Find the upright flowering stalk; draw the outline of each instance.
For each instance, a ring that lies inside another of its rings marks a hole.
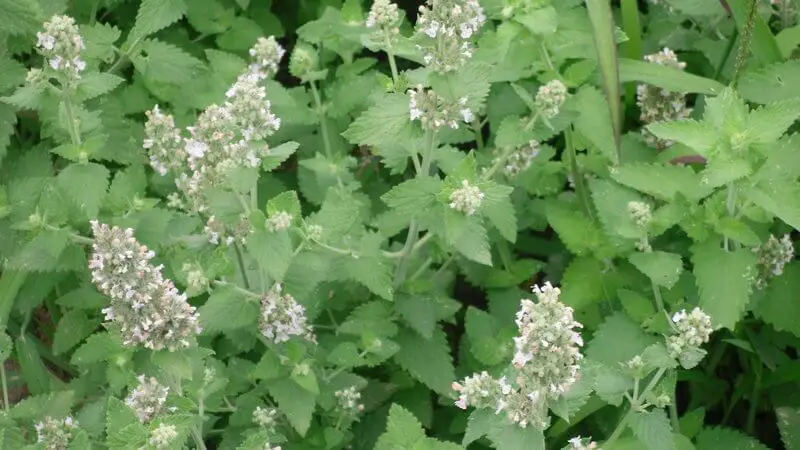
[[[770,279],[782,275],[786,264],[790,263],[795,258],[795,251],[793,243],[789,234],[785,234],[780,240],[773,235],[770,236],[766,243],[752,250],[758,255],[758,273],[756,279],[756,288],[761,289],[766,287]]]
[[[41,444],[43,449],[50,450],[66,450],[73,438],[73,431],[78,428],[78,423],[70,416],[63,419],[55,419],[48,416],[43,421],[36,424],[35,429],[37,437],[37,443]]]
[[[539,115],[545,119],[549,119],[554,117],[559,114],[561,107],[567,99],[568,93],[568,89],[561,81],[554,79],[543,85],[538,89],[535,99],[535,105],[537,108]]]
[[[470,184],[466,179],[462,181],[461,187],[452,192],[449,198],[450,202],[449,207],[455,210],[462,212],[467,215],[474,215],[480,207],[485,195],[478,187]]]
[[[675,333],[667,338],[667,345],[671,356],[677,358],[689,351],[700,348],[704,344],[708,342],[713,331],[711,317],[699,308],[695,307],[692,311],[688,313],[684,310],[675,313],[672,318],[673,326]]]
[[[386,38],[390,38],[399,34],[399,30],[398,26],[401,18],[398,6],[394,3],[388,0],[375,0],[371,7],[365,22],[366,27],[374,30]]]
[[[119,327],[125,345],[140,345],[153,350],[167,349],[172,351],[190,346],[193,337],[201,331],[196,309],[188,303],[186,297],[177,290],[171,280],[162,278],[162,266],[154,266],[150,261],[156,254],[135,239],[132,229],[122,229],[91,221],[94,237],[93,252],[89,264],[93,281],[101,292],[111,298],[111,305],[103,309],[105,318]]]
[[[149,423],[157,416],[165,412],[165,405],[169,392],[169,388],[160,384],[155,378],[139,375],[137,378],[139,385],[131,391],[125,400],[125,404],[132,409],[138,418],[142,423]]]
[[[424,54],[425,63],[437,72],[443,73],[457,70],[462,67],[473,54],[474,50],[471,40],[487,20],[483,9],[477,0],[428,0],[424,6],[420,6],[417,24],[417,31],[421,41],[420,47]]]
[[[639,84],[637,88],[637,106],[641,109],[640,119],[645,126],[656,122],[676,120],[687,118],[691,114],[692,110],[686,106],[686,97],[684,93],[676,92],[645,84]],[[679,61],[676,54],[669,48],[665,48],[657,53],[645,56],[644,59],[648,62],[673,68],[679,70],[685,70],[686,63]],[[663,149],[671,146],[673,142],[660,139],[645,130],[644,135],[646,141],[649,145],[658,149]]]
[[[543,286],[535,286],[534,291],[538,301],[523,299],[516,320],[520,335],[514,338],[516,349],[511,369],[513,384],[505,377],[495,379],[485,372],[468,377],[462,382],[453,384],[453,388],[460,394],[455,406],[465,409],[469,405],[479,408],[493,408],[497,414],[505,410],[511,421],[522,427],[533,426],[542,430],[549,425],[548,409],[550,402],[560,398],[578,379],[582,355],[580,351],[583,341],[578,331],[583,326],[573,319],[573,310],[559,301],[560,291],[548,282]]]
[[[514,149],[511,153],[506,156],[504,150],[500,148],[494,149],[494,157],[492,161],[492,165],[503,163],[502,172],[510,179],[516,178],[522,172],[528,169],[540,152],[541,148],[540,143],[535,140],[531,140],[526,144]],[[507,158],[504,162],[500,162],[503,157]],[[489,168],[484,168],[485,172]]]
[[[55,15],[48,21],[44,23],[44,32],[37,32],[37,40],[36,49],[47,61],[49,67],[55,71],[64,75],[68,81],[76,81],[81,78],[81,73],[86,69],[86,64],[81,55],[85,47],[77,25],[72,17],[61,15]]]
[[[282,293],[281,285],[277,284],[262,298],[260,327],[262,335],[277,344],[287,341],[294,336],[300,336],[313,342],[315,338],[312,327],[307,322],[305,308],[301,305],[288,293]]]
[[[474,113],[467,105],[468,98],[464,97],[460,98],[458,102],[451,102],[440,96],[432,90],[425,90],[422,86],[418,86],[414,89],[407,90],[409,97],[409,114],[412,121],[419,120],[423,128],[428,130],[437,131],[445,126],[455,129],[459,129],[459,122],[463,121],[469,123],[474,119]]]
[[[176,176],[175,182],[181,195],[170,195],[170,205],[192,212],[205,213],[208,209],[205,193],[211,188],[225,186],[232,170],[239,168],[257,168],[261,165],[262,159],[270,153],[270,147],[263,141],[280,129],[280,119],[272,112],[265,88],[260,84],[262,80],[274,76],[285,51],[274,38],[260,38],[250,50],[251,62],[248,68],[225,93],[226,102],[209,106],[199,117],[194,125],[187,128],[185,133],[177,129],[171,116],[163,114],[157,106],[147,114],[148,118],[145,128],[144,148],[148,150],[152,167],[163,176],[172,171]],[[251,225],[246,217],[242,217],[236,224],[227,224],[212,216],[208,221],[205,229],[211,243],[231,244],[244,241],[252,231]]]

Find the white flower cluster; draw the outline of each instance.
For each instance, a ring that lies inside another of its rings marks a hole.
[[[112,228],[95,220],[91,222],[94,237],[93,250],[89,266],[92,271],[92,279],[100,291],[111,298],[111,305],[103,309],[106,319],[118,325],[122,334],[124,345],[140,345],[153,350],[167,349],[171,351],[189,346],[192,337],[201,332],[196,308],[188,303],[186,297],[178,291],[171,280],[163,278],[161,265],[154,267],[150,261],[156,254],[136,240],[131,229]]]
[[[264,408],[258,405],[253,413],[253,423],[266,430],[268,435],[274,433],[277,424],[278,410],[275,408]]]
[[[568,440],[569,448],[571,450],[600,450],[600,449],[597,443],[591,440],[591,438],[583,438],[579,436],[572,438]]]
[[[169,392],[169,388],[160,384],[157,379],[140,374],[137,378],[139,385],[129,393],[125,400],[125,404],[132,409],[138,418],[142,423],[147,423],[151,421],[165,410],[165,405]]]
[[[272,232],[284,231],[290,228],[292,224],[293,216],[285,211],[279,211],[268,218],[266,222],[267,229]]]
[[[37,436],[37,443],[40,443],[45,450],[65,450],[68,448],[73,436],[72,432],[78,427],[78,423],[70,416],[63,419],[57,419],[47,416],[43,421],[35,424],[35,429]]]
[[[350,416],[356,416],[364,410],[364,406],[361,402],[361,393],[353,386],[352,386],[345,389],[336,391],[335,396],[338,401],[338,408],[344,413]]]
[[[514,338],[516,350],[513,362],[515,372],[514,387],[505,378],[495,379],[485,372],[468,377],[462,383],[454,383],[453,388],[460,394],[455,406],[465,409],[468,405],[480,408],[494,408],[496,415],[505,410],[509,419],[523,428],[531,425],[542,430],[549,425],[548,403],[557,399],[578,380],[581,357],[580,351],[583,341],[576,329],[582,328],[581,324],[574,320],[572,308],[560,303],[560,290],[549,283],[533,288],[539,302],[523,299],[516,320],[520,335]]]
[[[648,203],[636,201],[630,201],[628,204],[628,213],[636,226],[646,230],[652,220],[652,211],[650,206]]]
[[[150,434],[149,443],[158,450],[165,449],[171,446],[171,445],[178,435],[177,429],[175,425],[169,425],[162,423],[152,430]]]
[[[449,198],[450,202],[449,207],[455,210],[462,212],[467,215],[474,215],[480,207],[485,196],[485,194],[476,186],[470,184],[468,180],[464,179],[461,184],[461,187],[452,192]]]
[[[684,93],[676,92],[645,84],[639,84],[637,88],[637,105],[641,110],[640,119],[645,126],[656,122],[677,120],[687,118],[691,114],[692,110],[686,106],[686,97]],[[668,48],[657,53],[645,56],[644,59],[648,62],[684,71],[686,63],[679,61],[676,54]],[[647,144],[658,149],[663,149],[672,145],[673,141],[663,140],[658,138],[643,128],[643,134]]]
[[[186,262],[182,265],[181,270],[186,276],[187,290],[195,293],[199,293],[208,290],[211,281],[206,277],[202,267],[199,264]]]
[[[276,40],[273,35],[267,38],[263,37],[258,38],[257,42],[249,51],[252,61],[250,65],[250,73],[261,79],[273,77],[278,71],[280,62],[285,54],[285,50]]]
[[[247,214],[241,214],[238,221],[232,225],[226,224],[213,215],[208,218],[203,230],[208,239],[209,243],[216,245],[225,244],[223,245],[245,244],[248,236],[254,232],[254,229]]]
[[[458,129],[460,120],[469,124],[474,118],[474,113],[467,105],[467,98],[463,97],[456,103],[449,102],[430,89],[426,90],[420,85],[413,89],[406,91],[410,98],[409,103],[409,108],[410,118],[412,121],[419,120],[424,128],[434,130],[438,130],[443,127],[448,126],[453,129]]]
[[[47,59],[49,65],[53,70],[64,73],[69,80],[74,81],[78,80],[87,66],[80,53],[86,48],[74,19],[64,15],[54,15],[49,21],[44,23],[44,32],[38,32],[36,48],[39,53]]]
[[[525,144],[515,149],[507,158],[502,172],[509,178],[514,178],[521,173],[528,169],[540,152],[541,148],[540,143],[534,139]],[[503,149],[495,149],[495,157],[492,162],[495,163],[502,157]]]
[[[389,0],[374,0],[367,17],[365,24],[367,28],[378,29],[388,37],[399,34],[399,30],[398,25],[401,19],[399,9],[397,5]]]
[[[770,279],[782,275],[784,270],[785,265],[794,260],[795,254],[795,249],[793,243],[789,234],[785,234],[780,240],[773,235],[770,236],[766,243],[752,250],[758,255],[758,275],[756,279],[756,288],[761,289],[766,287]]]
[[[281,343],[287,341],[294,336],[301,336],[310,341],[315,342],[312,326],[307,323],[305,308],[301,305],[288,293],[282,293],[281,285],[277,284],[262,297],[260,327],[262,335],[275,343]]]
[[[558,115],[561,107],[567,99],[568,93],[568,88],[560,81],[555,79],[539,87],[535,99],[535,104],[541,116],[547,119],[552,118]]]
[[[266,91],[259,81],[274,75],[285,52],[273,37],[259,39],[250,51],[252,58],[250,66],[225,93],[227,100],[220,105],[211,105],[201,114],[194,125],[186,128],[186,134],[176,128],[172,117],[164,114],[156,107],[148,113],[148,120],[145,126],[144,148],[148,150],[151,164],[156,171],[163,175],[170,171],[176,174],[176,184],[181,194],[170,196],[170,205],[194,212],[205,212],[209,209],[204,195],[207,189],[225,184],[229,173],[235,168],[257,168],[271,149],[262,141],[280,128],[280,119],[272,113]],[[230,235],[243,239],[242,234],[227,229],[227,224],[220,223],[223,229],[222,233],[216,231],[213,224],[209,224],[207,231],[211,242],[234,242],[229,239]],[[238,223],[230,227],[241,228],[250,223]]]
[[[420,6],[416,27],[419,35],[425,42],[419,46],[423,50],[425,63],[437,72],[443,73],[457,70],[469,60],[475,51],[471,40],[487,20],[483,9],[477,0],[428,0],[425,6]]]
[[[708,342],[713,331],[711,317],[696,306],[689,314],[684,309],[673,315],[672,320],[676,334],[668,337],[667,344],[669,350],[672,357],[678,357],[687,350],[700,348],[703,344]]]

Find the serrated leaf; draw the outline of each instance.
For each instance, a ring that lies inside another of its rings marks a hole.
[[[559,202],[551,202],[547,204],[546,213],[548,222],[558,235],[563,244],[574,254],[579,256],[584,255],[590,252],[595,252],[599,253],[601,249],[608,245],[607,239],[602,231],[597,224],[588,218],[581,212],[569,209]]]
[[[400,349],[394,356],[394,360],[404,369],[435,392],[446,396],[452,394],[451,383],[455,378],[455,374],[449,347],[445,334],[439,329],[434,332],[432,339],[427,340],[414,331],[405,328],[401,328],[394,340],[399,344]]]
[[[293,154],[296,152],[300,144],[296,142],[291,141],[279,145],[275,147],[270,148],[268,154],[262,157],[262,168],[266,171],[271,171],[277,168]]]
[[[800,75],[800,60],[791,60],[769,65],[745,72],[741,77],[738,84],[738,88],[743,97],[749,101],[760,103],[770,103],[800,97],[800,84],[792,82]]]
[[[444,236],[447,243],[451,245],[461,254],[474,261],[488,266],[492,266],[491,256],[487,232],[479,217],[473,216],[468,216],[460,212],[447,208],[445,211],[445,231]]]
[[[771,144],[779,139],[800,116],[800,99],[792,99],[768,104],[760,108],[751,111],[748,117],[746,129],[744,131],[744,137],[742,141],[753,144]]]
[[[436,197],[442,189],[443,185],[442,181],[437,178],[426,176],[409,179],[395,186],[380,198],[398,214],[409,217],[409,220],[418,214],[423,212],[428,208],[436,201]]]
[[[592,360],[613,367],[619,363],[626,362],[635,356],[639,355],[649,346],[656,342],[656,338],[645,333],[639,325],[629,319],[624,313],[617,312],[608,317],[598,328],[593,338],[587,345],[586,356]]]
[[[657,122],[647,126],[647,130],[662,140],[678,142],[687,146],[701,155],[706,155],[713,146],[717,143],[718,139],[717,131],[704,122],[700,122],[690,119],[685,119],[666,122]]]
[[[33,420],[40,419],[48,415],[55,417],[64,417],[68,415],[75,402],[75,396],[73,391],[59,391],[41,395],[37,395],[26,398],[13,406],[10,411],[10,417],[17,420]]]
[[[186,3],[182,0],[143,0],[140,5],[137,14],[136,21],[128,39],[129,41],[140,39],[163,29],[176,22],[182,18],[187,10]]]
[[[653,283],[670,289],[677,283],[683,271],[683,263],[680,255],[658,251],[650,252],[637,252],[630,255],[629,260],[635,267],[650,278]]]
[[[629,213],[628,204],[633,201],[642,202],[644,198],[636,192],[610,181],[601,179],[593,179],[589,184],[591,195],[595,205],[601,222],[607,234],[614,235],[628,239],[640,239],[644,233],[634,222]]]
[[[558,25],[558,16],[555,9],[551,5],[539,8],[533,9],[526,13],[514,15],[514,20],[520,23],[533,33],[539,35],[549,35],[556,32]]]
[[[457,71],[451,72],[445,75],[431,74],[430,78],[431,88],[438,94],[450,102],[456,103],[466,98],[466,106],[474,111],[479,110],[484,101],[488,95],[490,87],[490,80],[492,73],[492,67],[487,64],[478,62],[469,62]]]
[[[406,140],[411,140],[414,136],[414,129],[410,122],[409,109],[409,98],[401,94],[390,94],[379,100],[376,104],[365,111],[354,121],[342,135],[352,144],[375,146],[379,148]]]
[[[6,155],[11,139],[15,132],[15,126],[17,122],[16,114],[13,108],[9,105],[0,103],[0,165]]]
[[[610,405],[617,406],[622,405],[625,393],[629,391],[633,386],[634,380],[628,373],[624,372],[619,365],[615,366],[598,365],[596,371],[593,381],[593,385],[596,395],[603,401]]]
[[[101,361],[106,361],[110,360],[111,356],[120,352],[123,350],[121,343],[106,332],[92,334],[86,341],[86,342],[76,349],[71,358],[70,362],[75,365],[80,366],[86,366]]]
[[[190,81],[203,66],[202,62],[175,46],[155,39],[147,39],[142,42],[140,51],[133,55],[131,59],[136,69],[142,73],[146,78],[167,83],[179,84]]]
[[[800,188],[793,183],[785,182],[775,182],[771,181],[746,190],[744,195],[748,199],[771,214],[776,216],[794,228],[800,231]]]
[[[23,247],[6,262],[6,267],[33,272],[46,272],[56,270],[58,266],[59,259],[62,254],[69,243],[69,237],[67,232],[63,231],[46,230],[41,232]]]
[[[481,205],[480,212],[500,233],[507,241],[515,243],[517,235],[517,220],[515,210],[510,198],[513,188],[496,184],[492,184],[483,188],[484,198]]]
[[[120,213],[124,213],[131,209],[134,205],[134,200],[145,196],[147,185],[147,181],[143,165],[134,165],[116,173],[110,187],[107,200],[108,208]]]
[[[698,177],[690,167],[670,164],[650,164],[634,163],[611,169],[611,175],[614,180],[621,184],[665,201],[672,201],[678,193],[690,199],[699,199],[705,194],[701,188]]]
[[[105,197],[108,186],[109,171],[105,166],[94,163],[72,163],[59,173],[56,179],[57,186],[78,208],[84,212],[85,217],[92,219],[96,218]]]
[[[800,449],[800,409],[789,407],[779,407],[775,410],[778,421],[778,424],[784,446],[786,450],[796,450]]]
[[[288,230],[277,231],[273,232],[266,229],[261,229],[248,236],[246,246],[249,252],[258,263],[261,268],[275,281],[282,281],[292,261],[293,249],[291,239]]]
[[[59,322],[53,337],[53,352],[57,355],[65,352],[71,349],[94,331],[99,324],[99,321],[88,317],[84,311],[78,310],[71,310],[62,316]]]
[[[696,443],[696,450],[768,450],[768,448],[757,440],[738,431],[730,428],[718,427],[704,429],[698,436]]]
[[[510,343],[512,339],[503,339],[506,337],[499,333],[501,328],[497,319],[486,312],[472,307],[468,307],[465,317],[465,328],[470,350],[474,357],[483,364],[490,366],[497,365],[507,359],[511,352]]]
[[[692,259],[694,267],[694,273],[699,292],[700,300],[699,305],[712,319],[716,326],[728,328],[732,330],[744,312],[749,300],[749,294],[751,287],[751,278],[756,262],[756,257],[753,252],[748,249],[743,249],[727,252],[720,248],[716,242],[712,240],[708,243],[696,245],[692,250],[693,254]]]
[[[113,449],[118,449],[137,448],[143,445],[145,440],[149,434],[146,428],[138,419],[134,411],[120,400],[114,397],[110,397],[107,410],[106,421],[107,445]]]
[[[630,427],[635,435],[645,446],[651,450],[673,450],[676,448],[674,438],[669,421],[664,411],[660,409],[652,409],[654,410],[643,412],[635,412],[631,418],[630,423]]]
[[[118,86],[125,81],[123,78],[109,73],[91,72],[81,77],[78,84],[77,93],[79,100],[84,101],[92,99],[108,93],[112,91]]]
[[[398,450],[422,448],[421,446],[427,438],[421,424],[415,416],[407,410],[397,404],[392,404],[389,413],[386,430],[379,438],[375,446],[375,450]]]
[[[282,379],[270,385],[268,389],[270,394],[276,401],[280,410],[286,417],[291,425],[301,436],[305,436],[310,425],[313,414],[316,407],[316,395],[306,390],[290,379]]]
[[[437,319],[434,313],[434,306],[431,298],[418,294],[402,294],[395,297],[395,309],[409,326],[420,334],[424,339],[432,339],[436,326]]]
[[[614,131],[610,115],[606,113],[609,107],[606,99],[600,91],[593,87],[586,85],[575,94],[575,110],[580,111],[594,111],[595,113],[588,114],[584,113],[579,115],[575,122],[575,129],[583,136],[611,162],[617,162],[617,151],[614,136]]]
[[[97,23],[90,25],[82,25],[80,28],[84,39],[85,45],[84,55],[89,59],[97,59],[107,61],[114,57],[114,44],[119,38],[121,34],[120,30],[115,26],[105,23]]]
[[[772,325],[776,330],[789,332],[800,338],[800,304],[792,300],[800,289],[800,262],[794,261],[785,267],[783,275],[776,277],[771,280],[765,296],[756,304],[753,312],[765,322]]]
[[[34,0],[0,0],[0,32],[4,32],[13,36],[25,34],[32,34],[40,29],[41,25],[40,19],[41,11],[38,3]]]
[[[381,254],[380,246],[384,239],[380,234],[374,233],[367,233],[362,237],[356,257],[345,257],[345,269],[351,278],[366,286],[369,290],[387,300],[392,300],[393,295],[391,265],[385,257]]]
[[[247,298],[232,289],[215,289],[204,305],[199,308],[200,321],[204,331],[210,333],[242,329],[253,325],[257,322],[259,315],[259,304],[252,299]]]

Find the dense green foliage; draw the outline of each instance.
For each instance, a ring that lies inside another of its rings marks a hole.
[[[459,449],[800,449],[800,264],[795,259],[793,237],[800,228],[800,143],[793,133],[800,114],[800,0],[430,0],[420,10],[415,2],[350,0],[0,0],[0,403],[0,449]]]

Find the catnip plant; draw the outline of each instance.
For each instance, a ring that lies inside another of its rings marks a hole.
[[[0,0],[0,329],[0,449],[107,449],[575,449],[794,448],[800,445],[796,360],[800,337],[794,231],[800,229],[796,127],[800,97],[794,85],[798,4],[791,1],[428,0],[423,3],[384,0],[304,1],[292,5],[244,0],[119,0],[67,2]]]

